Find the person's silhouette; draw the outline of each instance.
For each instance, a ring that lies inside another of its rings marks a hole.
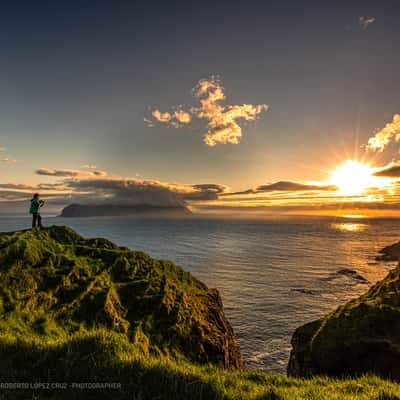
[[[31,215],[32,213],[32,228],[36,227],[36,225],[41,228],[43,228],[42,223],[42,219],[40,213],[40,208],[44,206],[44,201],[40,199],[40,197],[38,193],[36,193],[31,200],[30,213]]]

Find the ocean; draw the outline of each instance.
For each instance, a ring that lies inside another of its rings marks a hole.
[[[399,219],[342,218],[324,217],[248,218],[223,217],[147,218],[101,218],[63,219],[55,217],[44,217],[44,225],[57,224],[68,225],[85,237],[105,237],[120,245],[147,252],[153,257],[172,260],[211,287],[218,289],[222,296],[226,314],[233,327],[244,357],[246,367],[285,373],[290,351],[290,341],[292,333],[298,326],[319,318],[341,304],[363,293],[374,283],[384,277],[395,264],[374,261],[378,250],[399,240]],[[9,231],[29,227],[30,218],[0,216],[0,231]]]

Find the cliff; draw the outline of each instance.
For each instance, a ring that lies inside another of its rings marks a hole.
[[[400,266],[390,272],[383,280],[377,283],[363,295],[339,307],[322,319],[306,324],[295,331],[292,340],[292,350],[287,370],[288,375],[306,377],[314,375],[345,376],[357,376],[368,373],[397,380],[400,380]]]
[[[241,355],[231,328],[225,317],[218,291],[210,289],[171,262],[155,260],[145,254],[120,247],[104,239],[84,239],[70,229],[62,227],[53,227],[43,230],[32,230],[0,234],[0,398],[6,400],[45,399],[55,400],[124,399],[161,400],[259,400],[263,399],[302,400],[338,399],[343,400],[400,399],[400,384],[371,376],[340,380],[323,377],[302,380],[271,374],[265,371],[243,370]]]
[[[394,244],[386,247],[379,251],[380,255],[377,257],[377,260],[386,261],[396,261],[400,260],[400,242],[398,242]]]
[[[63,209],[60,216],[63,217],[90,217],[113,216],[179,216],[190,215],[191,211],[185,206],[154,206],[145,204],[139,205],[123,205],[111,204],[93,205],[71,204]]]
[[[226,368],[237,369],[242,367],[242,357],[231,326],[225,317],[220,295],[217,290],[211,289],[171,262],[153,259],[146,254],[120,247],[105,239],[85,239],[67,227],[54,226],[43,230],[37,229],[0,234],[0,354],[4,354],[6,343],[12,338],[15,346],[27,346],[26,339],[31,343],[40,343],[40,349],[51,347],[49,343],[56,343],[67,352],[71,338],[78,340],[99,335],[116,333],[121,346],[132,344],[144,354],[152,354],[201,364],[210,363]],[[12,360],[21,351],[15,348],[8,356]],[[4,376],[7,371],[1,370],[5,363],[0,365],[0,373]]]

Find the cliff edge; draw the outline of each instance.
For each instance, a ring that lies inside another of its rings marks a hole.
[[[338,377],[349,376],[357,376],[367,373],[398,380],[400,380],[400,267],[396,267],[382,280],[369,289],[367,293],[339,307],[322,319],[300,326],[294,333],[292,339],[292,351],[287,369],[288,375],[306,377],[317,375],[326,375]]]
[[[200,364],[209,363],[232,369],[240,369],[243,365],[242,357],[231,326],[225,317],[221,299],[217,290],[209,288],[190,274],[169,261],[153,259],[146,254],[118,246],[105,239],[85,239],[68,227],[53,226],[42,230],[37,229],[0,234],[0,353],[4,352],[12,338],[13,347],[43,339],[39,347],[61,345],[73,336],[77,338],[107,332],[118,335],[119,341],[133,344],[144,354],[153,354]],[[21,353],[14,349],[8,357]]]

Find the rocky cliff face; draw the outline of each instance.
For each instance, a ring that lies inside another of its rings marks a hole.
[[[208,288],[194,277],[169,261],[156,260],[141,252],[132,251],[124,247],[120,247],[104,239],[84,239],[69,228],[55,226],[42,230],[31,230],[0,234],[0,335],[28,337],[40,335],[58,342],[68,335],[90,330],[118,332],[125,340],[135,344],[145,353],[161,354],[198,363],[212,363],[227,368],[238,369],[243,366],[242,357],[231,326],[225,317],[220,295],[217,290]]]
[[[376,284],[364,295],[347,303],[320,320],[309,323],[297,329],[292,338],[292,350],[287,370],[289,375],[306,377],[318,374],[336,376],[354,376],[369,373],[400,380],[400,266],[388,273],[386,278]]]

